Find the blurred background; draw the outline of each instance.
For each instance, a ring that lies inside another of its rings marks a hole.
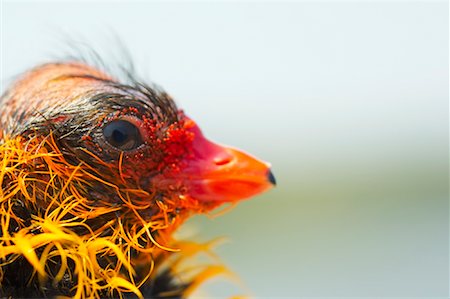
[[[201,215],[189,222],[198,240],[208,240],[217,236],[226,236],[231,240],[216,249],[221,258],[241,279],[245,287],[237,286],[224,280],[210,282],[197,294],[211,294],[215,299],[237,294],[246,294],[258,298],[299,298],[396,297],[447,298],[449,291],[448,117],[449,77],[448,1],[412,2],[405,1],[317,2],[122,2],[118,1],[82,2],[1,1],[1,74],[2,90],[17,75],[28,68],[64,55],[68,47],[64,39],[83,41],[107,56],[119,46],[110,37],[116,34],[130,51],[138,71],[143,77],[164,87],[212,139],[241,148],[272,163],[279,186],[268,193],[244,202],[228,214],[212,219]]]

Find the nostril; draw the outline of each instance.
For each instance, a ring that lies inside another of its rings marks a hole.
[[[232,160],[232,158],[228,156],[229,157],[223,157],[215,158],[214,161],[215,165],[220,166],[226,165],[227,164],[231,162]]]

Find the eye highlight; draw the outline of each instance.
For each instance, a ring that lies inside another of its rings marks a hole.
[[[103,129],[103,134],[106,141],[112,146],[120,150],[125,151],[129,151],[135,149],[143,143],[143,139],[139,130],[135,125],[128,121],[124,120],[115,120],[106,125]]]

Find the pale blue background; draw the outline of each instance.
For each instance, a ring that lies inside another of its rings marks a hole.
[[[64,33],[75,39],[84,40],[106,56],[116,51],[111,32],[116,32],[130,50],[141,75],[164,86],[213,139],[242,148],[271,162],[279,183],[277,189],[240,205],[233,211],[217,219],[197,218],[193,223],[201,241],[224,234],[232,240],[217,249],[221,257],[242,279],[249,290],[218,282],[209,284],[208,291],[218,297],[247,292],[259,298],[360,297],[448,298],[448,240],[449,236],[448,207],[448,5],[447,1],[425,2],[261,2],[196,3],[46,2],[25,3],[8,1],[3,3],[1,19],[1,67],[3,84],[27,68],[64,53]]]

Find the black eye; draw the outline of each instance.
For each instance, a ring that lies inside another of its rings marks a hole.
[[[125,151],[131,150],[136,148],[143,143],[141,135],[139,129],[133,124],[127,121],[123,120],[117,120],[111,122],[105,126],[103,130],[103,134],[107,142],[111,145],[118,149]]]

